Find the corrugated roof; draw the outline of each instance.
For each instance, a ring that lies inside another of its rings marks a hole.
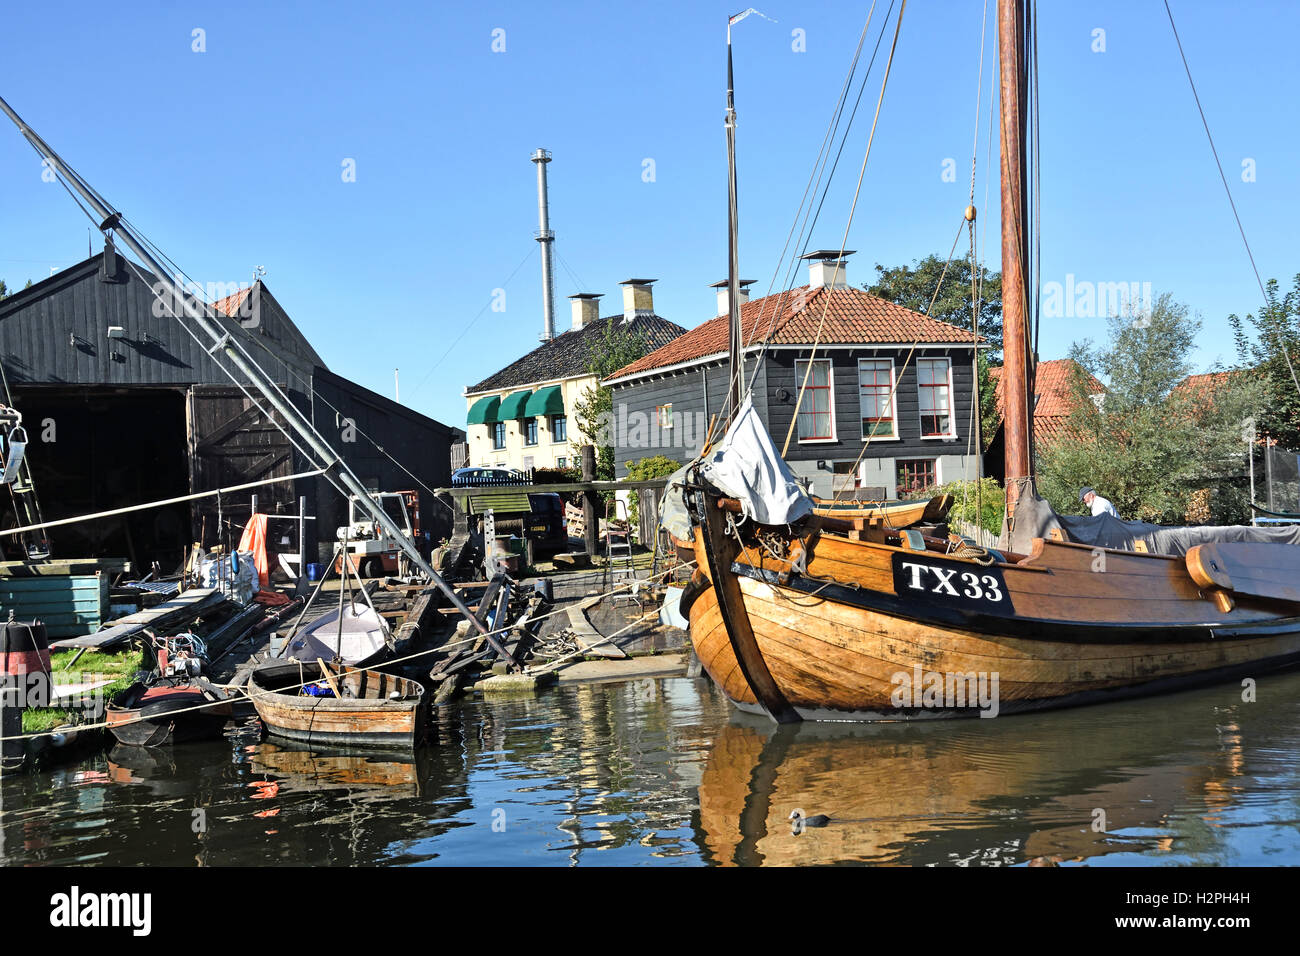
[[[497,372],[466,390],[467,395],[537,384],[586,374],[595,346],[603,340],[607,325],[612,322],[624,322],[623,314],[593,320],[581,329],[568,329]],[[628,327],[634,334],[645,334],[650,350],[657,349],[685,334],[687,329],[656,315],[634,317]]]
[[[766,339],[775,344],[812,344],[821,324],[821,344],[920,343],[969,344],[970,333],[948,323],[927,316],[852,287],[830,289],[823,287],[813,290],[806,286],[743,303],[740,318],[745,343]],[[709,320],[672,342],[612,374],[607,381],[724,353],[728,350],[728,317],[724,315]]]

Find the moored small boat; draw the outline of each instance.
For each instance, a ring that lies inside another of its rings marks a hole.
[[[231,703],[212,685],[185,678],[163,678],[150,681],[137,681],[107,704],[105,719],[109,730],[117,741],[125,745],[149,747],[220,737],[227,721],[232,715]]]
[[[418,682],[377,671],[353,669],[319,661],[276,661],[261,665],[251,673],[248,691],[260,717],[270,733],[289,739],[328,744],[348,743],[387,747],[413,747],[422,736],[427,717],[424,690]]]
[[[812,496],[813,510],[819,515],[849,519],[862,518],[882,521],[893,528],[904,528],[920,522],[937,523],[945,519],[953,503],[952,494],[943,494],[927,499],[875,501],[843,499],[828,499]]]

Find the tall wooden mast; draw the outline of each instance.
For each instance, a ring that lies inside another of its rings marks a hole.
[[[731,40],[731,24],[738,18],[734,18],[728,23],[727,40],[727,108],[725,118],[728,160],[728,252],[729,364],[729,417],[734,417],[739,409],[742,391],[743,363],[739,308],[738,235],[738,203],[735,146],[736,115],[734,105],[734,91]]]
[[[998,0],[999,57],[1000,71],[1002,305],[1003,309],[1004,354],[1003,388],[1005,463],[1008,515],[1013,514],[1015,502],[1031,472],[1030,456],[1029,339],[1027,298],[1028,274],[1028,220],[1026,206],[1026,126],[1027,74],[1025,59],[1025,0]]]

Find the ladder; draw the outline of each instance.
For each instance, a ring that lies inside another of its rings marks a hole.
[[[625,502],[619,498],[607,502],[604,526],[606,561],[601,589],[606,593],[614,589],[623,587],[637,580],[631,544],[631,529]],[[639,603],[638,588],[634,586],[613,596],[613,603],[624,601]],[[621,521],[621,527],[614,526]]]
[[[12,470],[13,475],[8,487],[19,527],[43,524],[43,520],[32,477],[29,463],[25,456],[27,437],[22,425],[22,415],[10,406],[0,405],[0,464],[6,472]],[[20,535],[20,540],[26,560],[48,559],[52,555],[48,537],[43,528]]]

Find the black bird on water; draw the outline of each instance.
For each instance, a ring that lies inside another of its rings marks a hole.
[[[801,809],[795,809],[790,814],[788,819],[792,822],[792,833],[797,836],[805,827],[823,827],[831,823],[831,818],[823,813],[807,817]]]

